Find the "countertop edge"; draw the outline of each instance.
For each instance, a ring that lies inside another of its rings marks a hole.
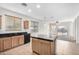
[[[56,38],[54,40],[46,39],[48,38],[44,39],[46,38],[37,37],[31,36],[31,38],[34,38],[47,41],[54,42]]]

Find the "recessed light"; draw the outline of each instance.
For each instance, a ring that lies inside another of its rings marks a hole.
[[[40,5],[38,4],[35,6],[38,8],[40,8]]]
[[[28,9],[28,12],[32,12],[32,10],[30,9]]]

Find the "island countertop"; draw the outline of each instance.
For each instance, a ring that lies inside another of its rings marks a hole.
[[[54,41],[55,41],[57,37],[56,36],[52,37],[42,36],[30,36],[33,38],[44,40],[53,42]]]
[[[61,40],[72,42],[76,43],[76,40],[73,39],[67,36],[55,36],[51,37],[45,36],[40,36],[36,35],[38,36],[30,36],[33,38],[44,40],[50,41]]]

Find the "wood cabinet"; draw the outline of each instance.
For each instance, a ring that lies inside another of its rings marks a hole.
[[[51,51],[51,42],[43,40],[39,40],[39,44],[40,42],[39,47],[39,54],[46,55],[46,54],[50,55]]]
[[[22,45],[23,43],[24,45],[24,35],[17,35],[19,36],[14,36],[10,37],[0,38],[0,52],[3,51],[4,51],[11,48]]]
[[[8,15],[5,15],[5,27],[6,31],[20,31],[22,29],[21,22],[22,18],[17,17]]]
[[[55,50],[54,46],[54,42],[46,41],[47,40],[42,40],[34,38],[32,40],[32,50],[37,53],[41,55],[50,55],[55,54],[55,51],[54,48]]]
[[[18,39],[20,38],[18,36],[14,36],[13,38],[12,36],[12,47],[15,47],[19,45]]]
[[[16,36],[12,37],[12,47],[16,47],[16,46],[24,44],[24,35],[18,35],[20,36]]]
[[[39,44],[40,44],[38,40],[38,39],[33,38],[32,41],[32,50],[35,52],[39,53]]]
[[[8,38],[4,38],[4,50],[9,49],[13,46],[11,44],[12,40],[11,42],[11,37],[6,37]]]
[[[24,43],[24,35],[20,35],[18,39],[19,43],[19,45],[25,44]]]
[[[0,38],[0,52],[4,50],[3,42],[3,38]]]
[[[29,21],[25,20],[27,21],[22,22],[24,23],[24,29],[28,29],[29,27]]]

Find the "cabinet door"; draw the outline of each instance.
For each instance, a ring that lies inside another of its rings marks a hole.
[[[18,36],[14,36],[13,38],[12,36],[12,47],[15,47],[19,45],[18,39],[20,38]]]
[[[4,47],[3,44],[3,40],[4,39],[0,38],[0,52],[4,50],[3,47]]]
[[[37,53],[39,53],[39,40],[34,38],[32,40],[32,50]]]
[[[29,21],[25,20],[27,21],[24,21],[24,29],[29,29]]]
[[[25,44],[24,43],[24,35],[20,35],[18,41],[19,39],[19,45]]]
[[[4,50],[11,48],[11,38],[9,36],[8,38],[4,38]]]
[[[51,53],[51,43],[48,41],[43,40],[39,40],[40,42],[39,49],[40,47],[39,52],[39,54],[44,55],[50,55]]]

